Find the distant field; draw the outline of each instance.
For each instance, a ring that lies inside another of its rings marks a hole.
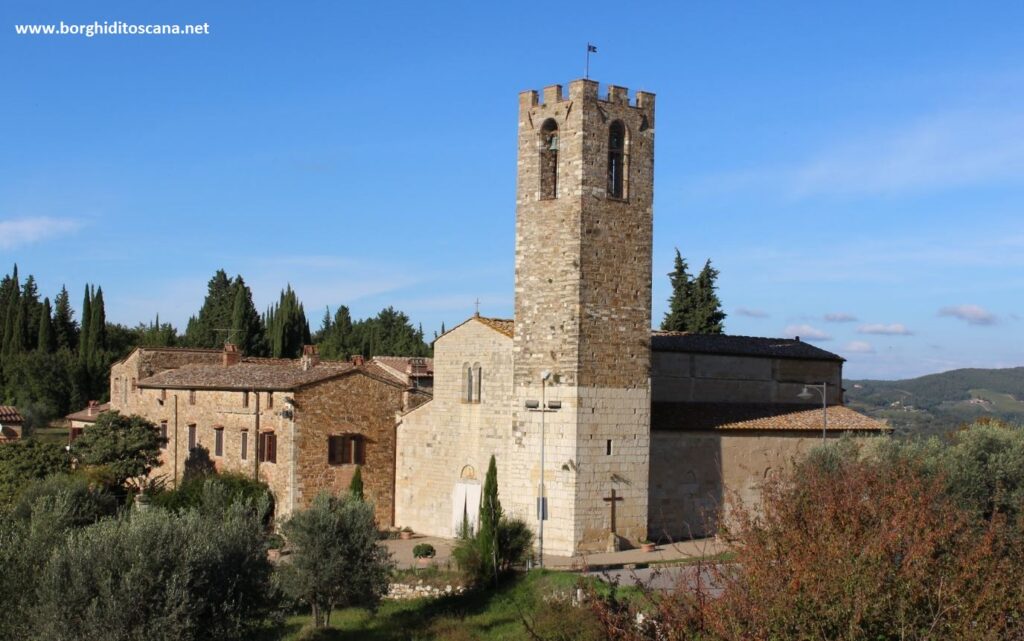
[[[852,408],[879,419],[887,420],[899,437],[942,435],[982,417],[990,417],[1024,425],[1024,367],[1002,369],[964,369],[900,381],[852,380],[844,381],[847,404]]]
[[[34,429],[32,433],[33,437],[41,441],[59,443],[66,443],[68,439],[68,429],[65,427],[47,427]]]

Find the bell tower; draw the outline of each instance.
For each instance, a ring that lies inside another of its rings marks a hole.
[[[654,94],[639,91],[631,102],[627,88],[610,85],[605,96],[599,96],[597,81],[577,80],[570,83],[567,97],[559,84],[519,95],[515,277],[514,388],[515,443],[508,456],[513,469],[509,498],[535,530],[538,524],[534,499],[540,492],[540,412],[526,410],[527,400],[560,400],[560,408],[544,412],[544,488],[550,516],[545,523],[545,549],[555,554],[604,550],[623,539],[635,542],[646,535],[650,415],[651,270],[653,211]],[[551,375],[542,382],[542,371]]]

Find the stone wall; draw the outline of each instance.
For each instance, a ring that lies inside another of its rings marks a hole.
[[[422,402],[423,394],[407,394],[404,386],[358,371],[291,391],[249,392],[247,405],[244,391],[133,388],[132,383],[160,371],[162,365],[180,366],[189,362],[220,363],[221,352],[161,350],[150,354],[148,350],[138,350],[111,369],[111,387],[119,393],[112,395],[111,408],[124,414],[138,414],[158,424],[166,422],[169,441],[154,476],[162,475],[172,482],[182,476],[189,454],[188,441],[189,425],[195,425],[197,444],[207,448],[218,470],[254,475],[267,483],[274,497],[279,517],[306,506],[319,491],[339,492],[348,488],[355,465],[329,465],[327,458],[327,437],[332,434],[360,434],[366,436],[366,464],[361,471],[367,497],[375,503],[378,522],[384,526],[393,525],[395,440],[396,415],[403,409],[403,397],[413,403]],[[257,433],[274,432],[277,443],[276,462],[257,462]],[[223,454],[215,456],[216,428],[223,429]],[[243,432],[247,441],[247,457],[241,458]],[[294,405],[285,402],[293,398]]]
[[[771,358],[710,354],[667,352],[654,352],[652,356],[651,381],[653,402],[703,402],[754,403],[796,403],[821,404],[820,396],[813,392],[811,400],[803,400],[797,397],[805,384],[819,384],[824,381],[829,385],[829,405],[842,404],[842,361]]]
[[[398,428],[395,524],[427,535],[452,537],[453,492],[457,483],[479,484],[483,482],[491,454],[495,455],[498,468],[500,499],[507,511],[518,513],[513,479],[523,472],[511,468],[506,451],[512,438],[511,411],[512,342],[509,337],[473,318],[437,339],[434,348],[434,395],[431,401],[404,415]],[[463,373],[464,366],[479,363],[482,370],[480,403],[466,403]]]
[[[296,504],[305,508],[321,490],[335,494],[347,490],[356,467],[352,464],[330,465],[328,461],[328,437],[334,435],[357,434],[365,436],[365,462],[361,470],[365,498],[374,503],[378,524],[393,525],[396,439],[396,414],[402,410],[403,386],[385,382],[359,372],[300,388],[295,392],[296,452]]]
[[[724,433],[717,431],[671,432],[653,431],[651,442],[649,529],[651,539],[676,540],[715,535],[717,527],[719,507],[728,505],[727,497],[733,496],[749,506],[759,502],[761,485],[768,476],[785,470],[812,448],[821,444],[820,434],[803,432],[762,432]],[[828,435],[830,439],[840,438],[839,432]]]

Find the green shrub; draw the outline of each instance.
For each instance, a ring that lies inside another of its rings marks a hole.
[[[431,544],[423,543],[415,545],[412,552],[415,558],[432,558],[437,555],[435,548]]]
[[[272,521],[274,509],[274,500],[268,486],[245,475],[236,473],[218,474],[192,477],[184,480],[176,489],[154,494],[151,498],[151,505],[165,509],[180,512],[190,509],[198,509],[201,513],[222,514],[232,503],[241,502],[257,505],[266,502],[265,524],[269,525]]]
[[[84,466],[106,466],[114,474],[114,482],[119,486],[137,488],[153,468],[159,464],[162,445],[167,441],[161,437],[154,423],[138,415],[124,416],[115,410],[101,413],[95,423],[74,442],[71,449],[73,456]]]
[[[485,553],[479,533],[475,536],[459,539],[452,551],[452,555],[458,567],[472,583],[481,584],[493,580],[495,569],[499,578],[508,575],[517,567],[523,566],[531,554],[534,538],[532,532],[523,520],[516,518],[503,517],[498,523],[495,538],[496,543],[492,559],[485,560]]]
[[[38,604],[30,610],[36,638],[86,641],[144,639],[149,641],[247,638],[268,617],[274,604],[270,565],[266,557],[262,525],[244,504],[235,502],[219,520],[192,510],[179,514],[161,510],[133,511],[121,519],[108,519],[71,534],[51,557],[39,579]]]
[[[103,486],[95,487],[84,476],[67,474],[55,474],[44,479],[31,482],[21,493],[12,513],[13,518],[30,521],[36,505],[47,506],[47,502],[40,500],[46,497],[66,496],[69,510],[66,515],[68,527],[81,527],[92,524],[103,518],[115,515],[119,507],[118,499]]]
[[[375,607],[387,591],[392,565],[388,551],[379,543],[372,505],[353,498],[346,492],[341,498],[323,494],[315,498],[310,508],[296,512],[281,528],[292,552],[289,562],[278,566],[281,585],[287,594],[311,607],[315,627],[327,626],[333,608],[356,606]]]
[[[0,514],[12,508],[16,502],[18,495],[31,481],[44,478],[52,474],[69,471],[69,458],[63,446],[53,443],[42,442],[35,439],[25,439],[3,444],[0,448]]]

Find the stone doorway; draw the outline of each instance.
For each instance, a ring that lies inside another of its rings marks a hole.
[[[452,536],[456,538],[460,536],[465,526],[469,528],[469,534],[475,533],[479,525],[479,509],[481,494],[481,487],[472,466],[467,465],[462,469],[459,480],[455,485],[452,492]]]

